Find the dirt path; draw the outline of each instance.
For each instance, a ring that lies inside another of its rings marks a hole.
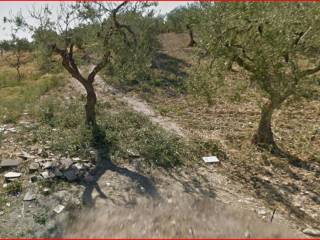
[[[274,215],[272,225],[270,222],[274,209],[270,209],[259,200],[248,195],[240,184],[231,181],[219,173],[218,165],[202,165],[199,159],[199,164],[192,169],[182,169],[169,173],[165,171],[155,170],[150,173],[161,200],[155,204],[146,193],[144,187],[139,186],[139,181],[133,181],[130,177],[109,171],[102,174],[98,181],[100,191],[104,193],[104,197],[97,191],[92,191],[92,197],[95,203],[95,211],[85,212],[85,221],[83,221],[84,215],[80,215],[79,219],[67,231],[66,236],[70,237],[154,237],[153,232],[157,232],[156,237],[280,237],[307,237],[297,230],[298,226],[291,222],[283,215],[281,210],[277,210]],[[97,75],[95,83],[98,101],[107,101],[110,96],[121,102],[125,103],[134,110],[147,116],[150,120],[166,129],[183,137],[187,137],[187,133],[176,123],[154,111],[146,102],[133,96],[127,96],[112,87],[107,85],[101,77]],[[83,88],[73,79],[70,83],[76,92],[84,93]],[[134,166],[128,164],[123,167],[133,172],[138,171]],[[193,226],[181,229],[187,222]],[[207,223],[218,219],[219,223],[211,224]],[[130,221],[134,218],[134,226]],[[169,223],[164,219],[172,219]],[[221,208],[211,208],[217,205]],[[101,216],[101,212],[106,213]],[[199,217],[194,218],[195,214]]]

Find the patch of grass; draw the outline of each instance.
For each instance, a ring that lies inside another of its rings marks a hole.
[[[37,65],[33,62],[34,60],[30,58],[28,63],[21,68],[21,71],[24,77],[20,82],[16,78],[16,74],[15,70],[4,64],[0,62],[0,122],[7,123],[15,123],[19,118],[26,108],[31,107],[37,104],[38,99],[44,94],[53,88],[63,85],[64,81],[64,76],[62,73],[58,74],[42,74],[38,69]]]
[[[177,136],[164,130],[160,127],[152,124],[150,120],[142,115],[131,111],[124,110],[115,114],[105,116],[102,124],[105,130],[107,139],[111,142],[116,151],[125,154],[128,149],[139,152],[141,156],[145,158],[151,166],[158,166],[166,168],[169,168],[182,165],[186,161],[191,158],[189,148],[183,140]]]
[[[22,192],[22,182],[17,180],[9,183],[8,184],[5,190],[7,194],[14,195],[16,195]]]
[[[50,146],[52,150],[64,154],[71,156],[79,156],[88,157],[90,149],[92,137],[91,131],[86,126],[84,122],[85,116],[84,117],[83,107],[81,102],[73,102],[69,104],[65,104],[51,98],[42,103],[37,110],[37,115],[42,124],[36,130],[34,135],[35,141],[44,142]]]
[[[137,152],[146,159],[146,163],[151,166],[158,166],[168,168],[182,165],[185,162],[192,158],[191,149],[183,140],[175,135],[164,130],[159,126],[152,124],[150,120],[140,114],[127,110],[123,110],[115,113],[99,111],[98,120],[101,127],[106,135],[106,139],[110,142],[112,154],[124,157],[128,157],[128,149]],[[85,158],[90,157],[90,150],[92,150],[92,131],[88,129],[84,123],[84,116],[83,103],[79,101],[70,103],[65,105],[57,100],[49,99],[41,105],[38,110],[38,117],[43,124],[35,131],[34,135],[35,141],[39,141],[50,145],[53,151],[71,156],[81,156]]]
[[[0,209],[1,211],[4,207],[7,201],[7,200],[6,196],[2,193],[0,191]]]
[[[41,212],[39,213],[33,214],[33,218],[35,222],[41,225],[45,225],[48,219],[48,215],[47,212]]]

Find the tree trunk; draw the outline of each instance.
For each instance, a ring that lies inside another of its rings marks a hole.
[[[22,77],[20,70],[21,63],[20,60],[20,53],[18,53],[17,57],[16,68],[17,74],[17,78],[19,82],[21,81]]]
[[[96,94],[95,93],[94,88],[92,84],[88,84],[88,86],[86,86],[87,96],[87,101],[85,106],[86,118],[86,123],[90,126],[95,126],[97,125],[96,120],[96,113],[95,108],[97,100]]]
[[[272,147],[276,145],[274,139],[271,125],[272,115],[274,111],[275,107],[273,103],[270,101],[264,105],[262,109],[260,122],[259,125],[258,129],[254,136],[253,141],[253,143],[259,146],[264,147],[270,146]]]
[[[20,82],[22,78],[22,76],[20,70],[20,66],[19,64],[16,68],[17,74],[17,80]]]
[[[188,29],[188,33],[190,38],[190,43],[189,41],[188,47],[193,47],[196,43],[194,39],[193,32],[191,27],[189,24],[185,27]]]

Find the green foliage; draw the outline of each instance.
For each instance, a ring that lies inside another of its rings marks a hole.
[[[127,85],[131,85],[143,82],[150,81],[152,61],[159,46],[157,35],[159,31],[157,22],[153,20],[153,16],[143,16],[141,13],[130,12],[119,16],[119,20],[124,24],[130,24],[131,29],[135,33],[135,37],[134,43],[129,46],[121,40],[122,36],[120,35],[115,35],[112,41],[112,49],[115,53],[112,59],[111,66],[110,64],[105,73],[112,76],[114,80],[115,80],[121,84]]]
[[[194,66],[188,79],[188,84],[187,82],[189,92],[193,94],[193,95],[197,97],[204,98],[209,106],[212,106],[214,102],[214,97],[218,94],[218,90],[223,86],[224,82],[224,75],[221,70],[225,67],[218,64],[216,65],[214,61],[210,62],[200,62],[198,65]]]
[[[22,182],[18,180],[8,183],[7,187],[5,189],[6,193],[12,195],[16,195],[22,192]]]
[[[219,61],[231,64],[235,62],[249,72],[251,81],[256,84],[273,103],[278,106],[285,100],[296,92],[297,87],[301,80],[314,72],[308,70],[301,62],[309,49],[319,49],[319,39],[317,33],[319,29],[319,18],[320,8],[318,4],[308,3],[217,3],[212,7],[206,8],[206,14],[203,15],[199,26],[201,39],[200,44],[215,61]],[[313,65],[315,61],[311,58],[307,59],[308,65]]]
[[[35,222],[41,225],[45,225],[48,219],[48,215],[47,212],[38,212],[40,213],[33,214],[33,218]]]
[[[60,101],[50,98],[41,103],[41,104],[37,110],[38,119],[44,124],[37,129],[34,137],[34,141],[47,142],[53,151],[62,153],[66,153],[72,156],[76,156],[81,155],[87,157],[89,154],[92,137],[90,129],[87,128],[82,120],[84,118],[83,107],[79,103],[73,102],[66,105],[61,103]]]
[[[64,79],[61,74],[56,75],[46,74],[42,76],[36,73],[30,74],[24,81],[20,82],[16,80],[14,71],[9,69],[3,68],[4,70],[0,76],[0,117],[1,115],[0,121],[5,123],[16,122],[23,112],[28,108],[32,109],[33,107],[40,97],[51,89],[60,86],[64,83]]]
[[[113,115],[108,115],[103,124],[106,131],[107,140],[110,140],[115,149],[124,155],[128,149],[141,153],[139,154],[145,158],[151,166],[158,166],[166,168],[170,168],[184,164],[192,157],[186,144],[179,137],[164,130],[160,127],[154,125],[145,117],[135,112],[123,111]]]
[[[183,140],[176,136],[151,123],[147,118],[137,113],[129,111],[120,111],[119,113],[99,115],[99,124],[106,134],[106,138],[110,143],[112,154],[123,157],[127,157],[128,150],[139,152],[141,156],[146,159],[146,164],[168,168],[178,166],[183,164],[192,158],[189,147],[185,144]],[[65,106],[58,101],[49,98],[47,101],[42,103],[38,111],[38,115],[43,124],[36,130],[35,128],[34,141],[44,142],[50,145],[51,149],[59,153],[67,154],[71,156],[78,156],[89,157],[93,146],[93,138],[91,130],[84,124],[83,117],[83,108],[80,103],[73,102]]]
[[[186,5],[188,6],[179,7],[173,10],[167,14],[165,24],[167,31],[172,32],[180,33],[186,31],[188,25],[191,27],[198,24],[199,22],[202,11],[202,5],[199,3],[195,3],[191,4]]]

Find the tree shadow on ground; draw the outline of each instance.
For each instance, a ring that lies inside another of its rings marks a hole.
[[[111,161],[110,154],[110,143],[106,140],[104,132],[98,127],[93,128],[93,134],[94,138],[93,141],[93,145],[97,153],[97,162],[95,167],[91,173],[85,179],[83,183],[85,187],[82,197],[82,201],[85,206],[94,207],[95,203],[92,196],[93,190],[96,189],[99,194],[100,198],[106,199],[107,197],[105,193],[101,189],[98,183],[99,179],[108,171],[112,171],[129,178],[133,181],[138,183],[142,187],[144,188],[147,195],[154,199],[159,199],[160,196],[153,182],[147,177],[123,167],[119,167]]]
[[[274,155],[274,156],[288,160],[289,164],[295,167],[303,169],[309,171],[313,171],[319,174],[320,172],[320,168],[318,167],[314,164],[310,164],[310,163],[303,160],[287,151],[281,148],[277,145],[275,143],[274,147],[273,145],[270,152]]]
[[[158,83],[158,84],[166,86],[182,87],[186,78],[188,75],[185,69],[191,66],[189,64],[183,60],[171,56],[167,54],[162,52],[158,52],[155,57],[152,64],[152,68],[155,69],[162,71],[161,78],[161,82]]]
[[[293,205],[291,199],[284,194],[283,192],[284,188],[280,189],[271,182],[269,181],[256,176],[252,176],[251,179],[253,183],[253,186],[258,196],[259,197],[263,198],[270,206],[276,206],[279,204],[283,205],[289,212],[289,215],[291,215],[295,216],[298,221],[302,224],[306,224],[306,222],[307,222],[312,225],[316,224],[316,220],[314,219],[306,213],[299,208]]]
[[[215,198],[216,197],[216,193],[214,187],[210,181],[206,176],[196,169],[182,169],[184,170],[170,172],[168,173],[169,177],[176,181],[178,183],[182,185],[185,192],[188,193],[211,198]],[[201,164],[198,165],[207,169],[205,170],[208,171],[207,167]]]
[[[188,67],[190,67],[190,64],[189,64],[183,60],[171,56],[167,54],[162,52],[158,52],[153,63],[153,67],[157,69],[161,70],[174,74],[184,77],[188,75],[187,74],[183,69],[183,68]]]

